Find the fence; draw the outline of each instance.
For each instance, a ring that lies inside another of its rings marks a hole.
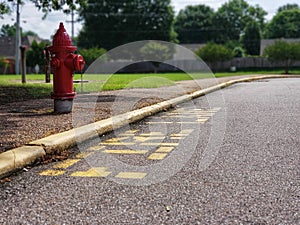
[[[147,73],[156,71],[159,72],[179,72],[183,70],[191,72],[202,71],[206,69],[205,63],[196,63],[192,60],[172,60],[162,64],[161,63],[157,69],[151,62],[147,62],[134,63],[130,61],[121,61],[109,62],[102,64],[97,68],[95,68],[95,73],[111,73],[113,68],[122,68],[117,72],[124,73]],[[235,58],[229,61],[221,62],[216,63],[207,65],[214,71],[230,71],[231,68],[235,67],[236,70],[251,69],[259,69],[280,68],[284,68],[284,62],[274,64],[269,61],[265,58],[261,57],[250,57],[248,58]],[[34,68],[27,67],[27,73],[34,73]],[[294,67],[300,67],[300,61],[298,61],[293,64]],[[4,68],[0,67],[0,74],[4,72]],[[6,71],[9,73],[10,69]]]

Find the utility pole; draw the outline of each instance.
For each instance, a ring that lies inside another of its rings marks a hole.
[[[71,10],[71,20],[70,21],[66,21],[67,23],[71,23],[71,38],[74,45],[74,25],[77,21],[74,20],[74,10]]]
[[[16,19],[16,38],[15,55],[15,72],[16,74],[20,74],[20,48],[21,44],[20,25],[20,9],[19,11],[20,0],[17,0],[17,4]]]

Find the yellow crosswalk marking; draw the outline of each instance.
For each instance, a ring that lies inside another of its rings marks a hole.
[[[153,153],[147,157],[149,158],[147,159],[156,160],[160,160],[164,159],[167,155],[167,153]]]
[[[78,153],[75,157],[79,159],[82,159],[88,157],[88,156],[94,154],[90,152],[80,152],[82,153]]]
[[[140,179],[144,178],[147,174],[148,173],[138,172],[121,172],[119,173],[114,177],[119,178],[134,179]]]
[[[188,135],[183,135],[185,136],[172,137],[169,139],[174,140],[179,140],[183,139]]]
[[[156,136],[142,137],[138,136],[133,138],[135,139],[135,140],[139,142],[143,142],[151,140],[162,140],[166,137],[164,136],[160,136],[154,137]]]
[[[108,169],[105,167],[95,167],[93,168],[92,168],[86,171],[80,171],[72,173],[70,176],[77,177],[106,177],[110,174],[112,173],[108,171],[105,171]]]
[[[149,151],[147,150],[106,150],[103,152],[107,153],[118,154],[145,154]]]
[[[100,144],[105,145],[113,145],[117,146],[124,145],[133,145],[136,143],[132,142],[103,142]]]
[[[46,170],[39,173],[39,174],[43,176],[58,176],[62,175],[67,171],[57,170]]]
[[[205,122],[209,119],[208,118],[206,119],[197,119],[197,122]]]
[[[138,130],[129,130],[125,132],[118,135],[119,136],[134,136],[137,131],[138,133]]]
[[[150,142],[148,143],[142,143],[139,145],[146,146],[177,146],[180,144],[178,143],[160,143],[154,142]]]
[[[120,142],[129,138],[130,137],[115,137],[117,138],[112,138],[105,141],[107,142]]]
[[[165,136],[160,132],[151,132],[149,133],[143,133],[139,135],[142,136],[148,136],[146,137],[151,136]]]
[[[166,153],[170,152],[175,148],[173,147],[160,147],[155,151],[158,153]]]
[[[71,166],[81,160],[79,159],[69,159],[65,160],[53,166],[53,168],[60,169],[65,169]]]

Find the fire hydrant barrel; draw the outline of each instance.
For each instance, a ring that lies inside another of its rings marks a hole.
[[[73,100],[76,94],[74,90],[73,83],[73,75],[75,71],[82,71],[84,67],[84,60],[82,56],[74,53],[78,47],[72,45],[72,42],[63,25],[61,22],[59,28],[54,36],[52,44],[48,49],[51,54],[51,65],[53,72],[53,91],[51,94],[51,98],[54,99],[54,111],[57,113],[68,113],[72,111],[73,104]]]

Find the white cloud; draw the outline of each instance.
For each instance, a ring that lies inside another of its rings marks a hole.
[[[51,12],[44,21],[43,19],[42,21],[43,13],[37,10],[33,3],[27,0],[25,4],[21,9],[21,25],[24,31],[30,30],[36,32],[39,36],[43,38],[50,39],[51,35],[54,35],[56,30],[57,30],[60,22],[63,22],[68,33],[71,35],[71,24],[65,21],[72,19],[70,15],[66,15],[61,12]],[[275,14],[278,8],[279,7],[288,3],[293,4],[299,4],[299,0],[245,0],[251,5],[259,5],[268,12],[267,19],[271,19]],[[204,4],[209,6],[217,10],[220,6],[226,2],[226,0],[172,0],[172,4],[176,12],[183,8],[187,5]],[[11,24],[11,25],[15,23],[15,14],[10,15],[6,15],[4,19],[0,19],[0,27],[4,24]],[[75,25],[75,35],[77,35],[82,26],[81,24],[77,23]]]

